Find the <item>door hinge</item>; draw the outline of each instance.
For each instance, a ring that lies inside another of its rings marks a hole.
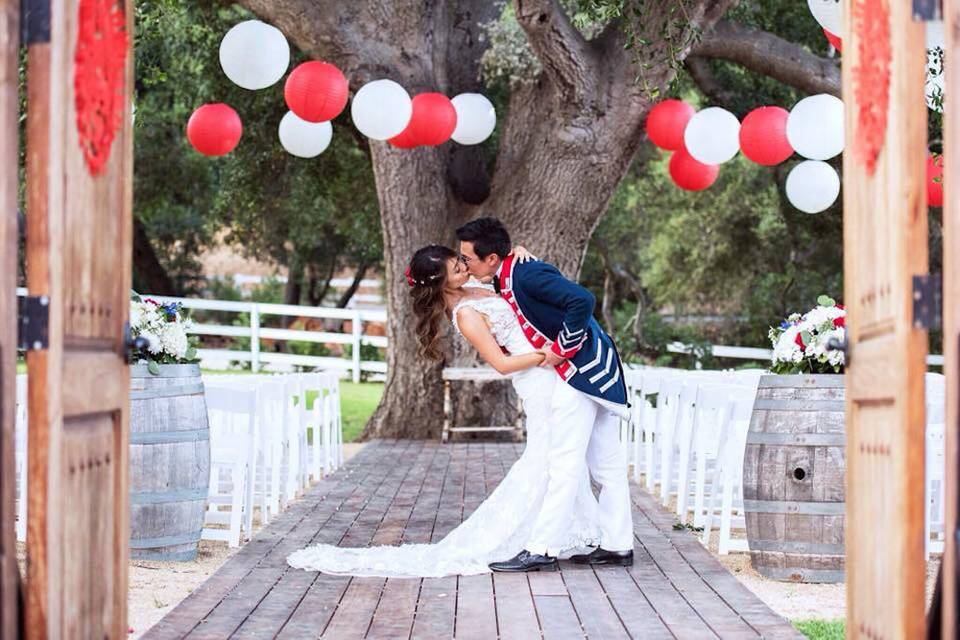
[[[941,299],[942,295],[941,278],[939,274],[913,275],[913,328],[927,330],[940,327],[941,323]]]
[[[21,42],[24,46],[39,43],[49,43],[51,38],[51,21],[50,0],[21,0]]]
[[[18,298],[18,349],[22,351],[41,350],[48,348],[49,344],[49,305],[50,301],[47,296],[27,296]]]

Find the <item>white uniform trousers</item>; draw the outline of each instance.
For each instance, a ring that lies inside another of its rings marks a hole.
[[[564,550],[557,547],[572,518],[578,489],[585,465],[601,489],[597,514],[602,548],[609,551],[633,550],[633,535],[632,514],[625,449],[619,441],[619,418],[585,394],[564,383],[555,384],[551,406],[550,443],[548,457],[548,486],[543,505],[525,549],[532,553],[555,556]]]

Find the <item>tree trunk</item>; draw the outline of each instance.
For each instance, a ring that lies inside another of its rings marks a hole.
[[[137,279],[145,293],[172,296],[178,294],[174,282],[160,262],[150,241],[145,227],[142,221],[134,215],[133,222],[133,262]]]
[[[360,287],[363,280],[371,265],[365,263],[361,263],[357,267],[355,275],[351,283],[341,296],[336,305],[339,308],[346,308],[352,298]]]
[[[585,41],[554,0],[514,0],[517,17],[544,69],[537,81],[513,91],[506,117],[500,121],[500,144],[492,177],[487,181],[480,149],[448,143],[440,147],[399,150],[385,143],[371,141],[370,149],[380,204],[388,310],[388,375],[382,401],[364,432],[364,437],[437,437],[442,427],[442,365],[418,357],[408,287],[402,275],[413,251],[428,243],[454,244],[454,229],[472,217],[495,214],[505,222],[514,237],[569,276],[576,278],[590,237],[644,137],[642,126],[653,99],[636,85],[632,57],[617,27],[609,27],[594,41]],[[478,69],[484,47],[481,25],[498,17],[500,6],[488,0],[462,0],[456,3],[361,0],[335,3],[306,0],[242,0],[245,5],[277,26],[305,52],[337,63],[349,77],[353,91],[372,79],[387,77],[398,81],[412,94],[436,90],[450,96],[467,91],[481,91]],[[652,0],[644,3],[644,58],[650,62],[644,74],[648,86],[663,90],[675,74],[671,56],[684,57],[660,36],[675,18],[667,4]],[[466,389],[457,394],[497,423],[510,412],[508,394]],[[709,29],[734,0],[706,0],[686,3],[687,29]],[[447,361],[451,363],[476,362],[473,354],[459,347]]]

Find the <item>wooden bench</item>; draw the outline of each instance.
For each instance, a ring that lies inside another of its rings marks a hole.
[[[518,416],[516,423],[511,426],[500,426],[496,425],[484,426],[455,426],[452,406],[451,383],[456,381],[481,383],[496,381],[504,381],[509,379],[490,367],[449,367],[443,369],[442,376],[444,387],[444,423],[442,435],[442,442],[448,442],[452,434],[458,433],[481,432],[513,432],[516,441],[522,441],[524,434],[522,411]]]

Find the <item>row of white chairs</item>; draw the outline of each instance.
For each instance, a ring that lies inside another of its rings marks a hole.
[[[624,423],[621,438],[626,447],[634,481],[640,483],[666,506],[675,500],[675,511],[679,521],[702,529],[700,540],[707,546],[716,529],[719,554],[748,550],[745,532],[742,478],[746,442],[758,383],[763,370],[710,371],[645,368],[628,370],[625,375],[633,409],[632,422]],[[927,376],[926,517],[927,553],[943,551],[944,513],[944,377],[930,372]]]
[[[203,377],[210,430],[211,461],[208,505],[202,539],[221,540],[234,547],[253,535],[254,511],[258,512],[260,524],[265,525],[314,482],[343,464],[341,407],[338,375],[334,373],[297,373],[277,375],[212,375]],[[19,375],[16,386],[16,414],[17,540],[25,540],[27,516],[27,389],[26,375]]]

